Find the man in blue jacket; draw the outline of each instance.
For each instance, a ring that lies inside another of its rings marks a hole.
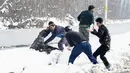
[[[45,44],[49,43],[51,41],[56,37],[62,38],[61,39],[58,43],[58,46],[61,51],[65,50],[64,49],[63,45],[64,43],[67,47],[69,45],[65,37],[64,38],[65,32],[65,31],[64,27],[53,24],[55,23],[51,21],[47,24],[49,25],[46,35],[43,37],[45,37],[50,33],[52,33],[51,37],[47,39],[44,43]]]

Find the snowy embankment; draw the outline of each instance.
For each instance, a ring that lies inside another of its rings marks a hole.
[[[11,30],[1,30],[0,33],[1,37],[0,35],[0,41],[3,41],[1,42],[0,42],[0,46],[8,46],[21,45],[27,45],[32,43],[37,36],[38,34],[42,29],[15,29]]]
[[[7,73],[11,72],[18,73],[130,73],[130,52],[129,54],[130,48],[129,50],[130,46],[128,45],[130,42],[129,40],[128,40],[130,36],[130,32],[127,33],[118,35],[112,35],[112,38],[111,49],[106,55],[106,56],[111,64],[111,70],[109,71],[106,70],[102,62],[98,56],[98,60],[99,64],[95,65],[91,64],[90,62],[84,53],[81,54],[75,61],[74,65],[67,65],[68,58],[70,54],[70,51],[65,50],[64,52],[53,51],[50,55],[47,55],[43,52],[41,53],[37,51],[31,50],[29,50],[29,47],[17,48],[5,50],[1,50],[0,53],[0,73]],[[98,39],[95,37],[91,37],[90,40],[91,45],[92,43],[92,49],[94,52],[99,45],[98,42]],[[58,56],[59,56],[59,63],[57,64],[55,64],[55,61]],[[51,61],[52,65],[48,65]],[[22,39],[18,40],[21,41],[22,41]]]
[[[1,42],[0,42],[0,46],[9,46],[24,45],[30,45],[34,40],[37,36],[38,34],[42,29],[43,28],[38,29],[40,28],[34,28],[30,29],[16,29],[4,30],[0,30],[0,41],[3,41]],[[112,35],[118,34],[122,34],[130,31],[130,28],[129,30],[130,25],[128,23],[126,24],[117,23],[119,24],[115,24],[105,25],[107,26],[109,30]],[[79,26],[74,25],[76,26],[72,26],[74,30],[75,28],[77,31],[78,27]],[[56,21],[56,23],[60,25],[60,23],[57,23]]]

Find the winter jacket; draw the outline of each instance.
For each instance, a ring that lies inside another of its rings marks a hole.
[[[37,49],[39,45],[39,44],[43,44],[44,42],[44,37],[46,37],[49,33],[49,29],[45,29],[41,31],[36,39],[35,39],[30,48]]]
[[[50,30],[48,28],[43,30],[39,33],[38,37],[46,37],[50,32]]]
[[[91,33],[97,36],[98,38],[99,36],[99,41],[103,46],[103,44],[108,45],[110,45],[111,38],[108,30],[104,25],[101,25],[98,30],[98,32],[94,29],[93,33],[92,31]]]
[[[49,30],[48,31],[46,34],[49,34],[51,31],[52,35],[52,36],[44,42],[45,44],[50,42],[51,41],[56,37],[60,37],[60,38],[64,37],[65,33],[65,31],[64,27],[56,25],[56,27],[53,31]]]
[[[80,42],[86,41],[84,36],[81,34],[77,32],[70,30],[72,31],[67,32],[65,36],[70,46],[72,47],[76,45],[82,43]]]
[[[77,18],[79,22],[80,20],[80,24],[78,25],[82,25],[91,26],[89,25],[94,24],[94,17],[92,12],[88,10],[84,11],[83,10]]]

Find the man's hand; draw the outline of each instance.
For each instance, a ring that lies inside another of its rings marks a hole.
[[[72,47],[71,48],[70,46],[66,48],[68,49],[66,50],[71,51]]]
[[[86,31],[90,32],[94,31],[89,29]]]
[[[93,24],[92,29],[87,29],[88,32],[91,32],[95,30],[95,26]]]

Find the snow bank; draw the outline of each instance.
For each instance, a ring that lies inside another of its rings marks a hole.
[[[108,19],[106,23],[109,24],[121,24],[126,23],[130,23],[130,19],[126,19],[118,20],[112,20]]]

